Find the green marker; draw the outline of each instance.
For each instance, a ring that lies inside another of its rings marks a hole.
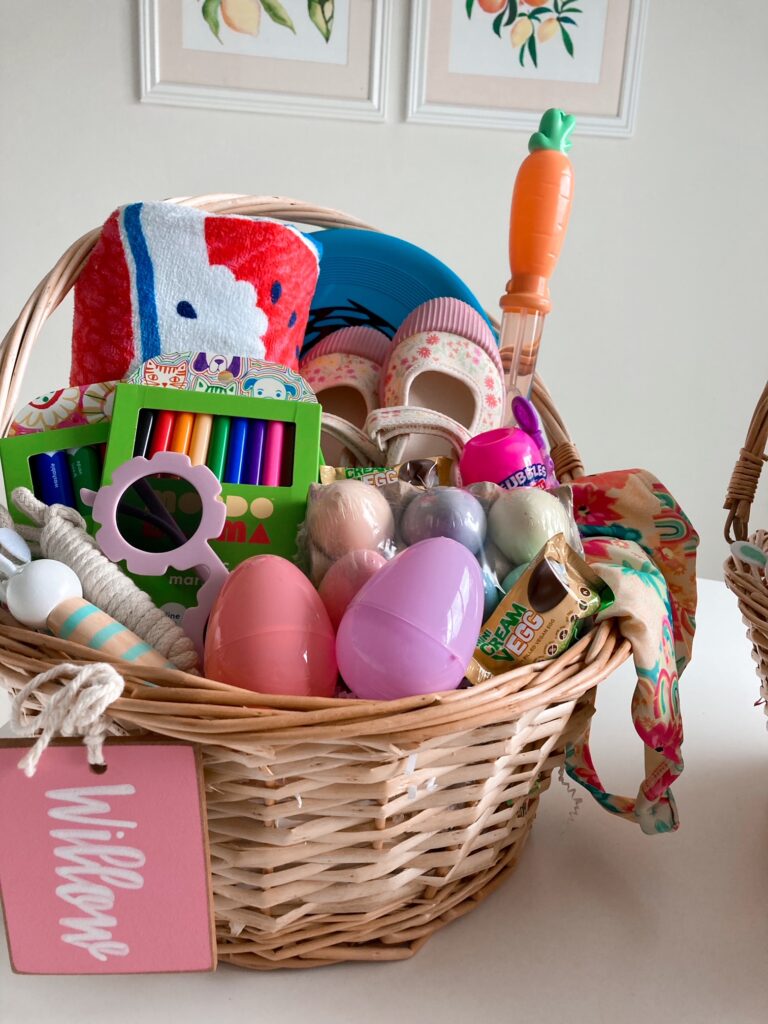
[[[79,448],[68,449],[67,456],[75,497],[76,507],[80,514],[86,516],[90,515],[91,509],[81,499],[81,488],[97,491],[101,485],[102,463],[95,446],[84,446]]]
[[[219,481],[223,480],[228,448],[230,429],[230,418],[221,416],[214,416],[207,459],[206,463]]]

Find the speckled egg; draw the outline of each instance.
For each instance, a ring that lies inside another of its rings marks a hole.
[[[395,525],[390,505],[377,488],[356,480],[341,480],[327,486],[313,488],[308,502],[305,526],[311,554],[313,579],[318,585],[331,562],[351,551],[362,549],[385,551],[394,543]]]
[[[560,533],[569,534],[570,521],[566,510],[559,500],[546,491],[536,488],[517,488],[502,492],[492,507],[488,519],[490,538],[515,566],[530,562],[550,538]]]
[[[480,502],[467,491],[451,487],[435,487],[415,497],[408,505],[403,515],[400,526],[402,536],[406,544],[411,545],[430,538],[442,537],[454,540],[476,553],[480,550],[486,535],[486,517]]]

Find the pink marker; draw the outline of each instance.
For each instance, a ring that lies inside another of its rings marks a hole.
[[[263,465],[262,470],[261,485],[275,487],[280,486],[280,481],[285,425],[282,421],[270,421],[267,426]]]

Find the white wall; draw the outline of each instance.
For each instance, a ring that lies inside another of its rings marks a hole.
[[[564,255],[553,284],[554,311],[547,326],[541,367],[591,470],[643,465],[654,470],[677,494],[702,534],[701,574],[717,577],[724,554],[721,505],[728,477],[766,373],[764,300],[765,272],[768,61],[768,5],[758,0],[651,0],[636,134],[630,141],[576,137],[572,156],[577,176],[576,202]],[[409,125],[403,122],[409,3],[394,0],[389,121],[384,125],[143,106],[138,103],[137,10],[132,0],[0,0],[0,149],[0,322],[9,324],[38,280],[71,241],[125,201],[213,191],[280,193],[342,208],[433,251],[466,279],[489,308],[494,308],[505,281],[506,216],[514,173],[525,152],[525,134]],[[69,307],[60,310],[43,336],[24,391],[27,398],[68,378]],[[756,521],[768,527],[768,508],[763,500]]]

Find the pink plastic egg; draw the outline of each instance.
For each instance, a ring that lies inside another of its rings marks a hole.
[[[282,695],[333,697],[337,680],[334,631],[324,605],[309,581],[294,564],[278,556],[260,555],[244,561],[233,570],[220,591],[208,623],[205,645],[205,674],[210,678],[254,691]]]
[[[393,699],[457,688],[472,657],[482,622],[484,591],[480,567],[471,552],[457,541],[443,537],[427,539],[408,548],[379,570],[354,598],[342,620],[337,637],[337,658],[342,677],[356,696],[366,699]]]
[[[339,624],[349,604],[364,584],[386,563],[386,559],[376,551],[368,550],[355,550],[348,553],[331,565],[319,586],[318,591],[328,613],[334,629],[338,629]]]

